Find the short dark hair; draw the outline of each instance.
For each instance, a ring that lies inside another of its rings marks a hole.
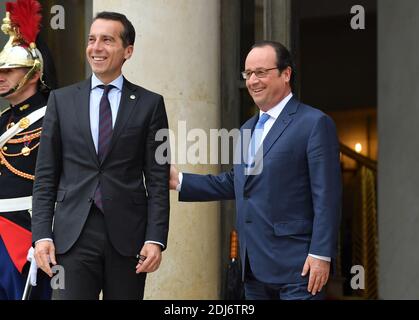
[[[136,34],[135,29],[132,24],[127,18],[125,15],[115,12],[110,12],[104,11],[96,14],[95,19],[94,17],[93,22],[99,19],[118,21],[122,23],[123,27],[123,31],[120,35],[123,43],[124,48],[128,47],[130,45],[134,45],[135,39]]]
[[[261,41],[254,44],[251,49],[264,47],[269,46],[275,50],[276,54],[276,58],[277,62],[276,63],[278,68],[281,72],[287,68],[290,67],[292,71],[291,73],[290,82],[291,89],[294,91],[295,87],[295,77],[296,71],[295,66],[292,55],[288,49],[282,44],[278,42],[272,41],[268,41],[264,40],[266,41]]]

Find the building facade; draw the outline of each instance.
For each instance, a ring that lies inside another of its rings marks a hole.
[[[124,66],[124,73],[129,80],[164,95],[170,124],[174,134],[172,141],[174,159],[180,169],[197,173],[215,173],[231,168],[230,164],[187,163],[188,149],[194,139],[182,133],[198,127],[208,133],[210,129],[237,128],[256,111],[240,75],[246,54],[253,43],[263,39],[280,41],[292,49],[297,61],[297,89],[295,93],[302,101],[320,108],[334,118],[342,145],[342,168],[345,180],[344,217],[341,231],[339,273],[332,284],[337,286],[332,297],[353,296],[388,299],[419,298],[416,275],[419,265],[419,255],[415,254],[419,223],[417,188],[417,140],[415,134],[418,97],[415,82],[418,47],[415,40],[419,10],[419,5],[413,0],[398,2],[386,0],[181,0],[92,0],[42,0],[44,20],[42,34],[53,52],[61,86],[81,80],[91,73],[83,55],[92,15],[100,11],[116,11],[126,14],[135,26],[137,33],[134,55]],[[169,240],[160,269],[148,277],[145,299],[218,299],[224,297],[231,231],[234,227],[234,202],[210,203],[178,203],[176,193],[172,192]],[[351,267],[358,264],[367,264],[366,281],[370,289],[367,294],[351,288]],[[361,192],[359,181],[371,181],[371,187]],[[369,211],[361,208],[367,203],[374,207]],[[361,172],[361,167],[368,167],[370,175]],[[361,199],[369,194],[369,203]],[[360,251],[353,247],[365,247]]]

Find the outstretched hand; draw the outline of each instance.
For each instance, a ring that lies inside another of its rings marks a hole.
[[[169,186],[170,190],[176,190],[176,188],[180,182],[179,179],[179,172],[177,168],[173,165],[171,165],[170,168],[170,175]]]

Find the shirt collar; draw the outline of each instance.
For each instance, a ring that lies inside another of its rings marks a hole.
[[[275,106],[267,111],[266,113],[275,120],[277,119],[284,108],[289,101],[292,97],[293,96],[292,91],[290,94],[283,99]],[[264,112],[262,111],[260,111],[259,116],[261,116]]]
[[[122,88],[124,79],[122,75],[122,74],[115,79],[111,82],[108,84],[112,85],[122,91]],[[96,87],[100,85],[104,85],[102,81],[98,79],[96,75],[93,72],[91,80],[91,86],[92,90],[96,88]]]

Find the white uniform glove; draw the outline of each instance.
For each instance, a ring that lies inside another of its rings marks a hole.
[[[31,247],[30,248],[27,255],[27,260],[31,263],[29,271],[28,276],[30,280],[30,284],[33,286],[36,286],[37,284],[37,272],[38,268],[34,255],[34,249],[35,248]]]

